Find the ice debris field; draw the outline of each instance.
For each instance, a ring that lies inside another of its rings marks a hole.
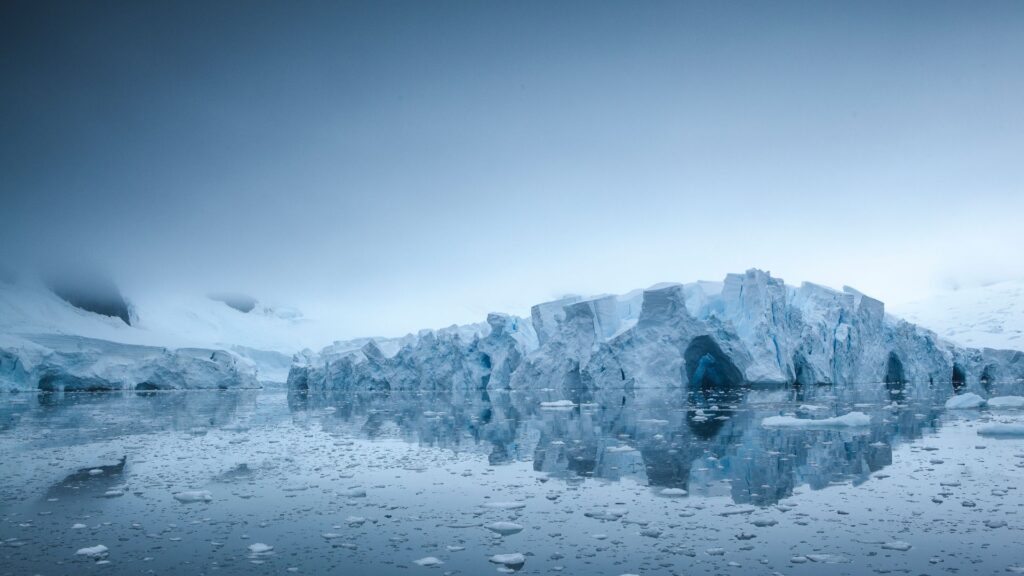
[[[778,392],[748,390],[740,401],[723,402],[711,424],[667,391],[660,401],[634,402],[632,396],[613,406],[556,401],[550,394],[494,393],[464,397],[428,392],[365,392],[324,399],[307,394],[252,390],[3,396],[0,405],[0,451],[5,457],[0,482],[0,574],[167,573],[278,574],[282,573],[431,574],[751,574],[991,574],[1024,570],[1020,554],[1024,469],[1024,414],[1015,400],[947,410],[942,396],[899,403],[852,394],[823,393],[800,401]]]

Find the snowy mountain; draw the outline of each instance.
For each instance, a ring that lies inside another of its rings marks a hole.
[[[1024,349],[1024,278],[980,286],[967,287],[939,292],[925,299],[892,308],[894,313],[937,332],[941,336],[964,346],[979,347]]]
[[[401,340],[368,340],[301,354],[289,375],[289,387],[308,390],[421,389],[444,390],[506,389],[551,389],[576,402],[600,389],[686,388],[692,391],[732,389],[742,385],[793,386],[872,384],[895,399],[940,387],[951,394],[965,390],[1009,392],[1024,384],[1024,353],[1002,350],[962,348],[925,329],[886,314],[883,303],[846,286],[842,292],[807,282],[795,288],[761,270],[750,270],[743,274],[729,274],[724,281],[661,285],[620,296],[562,299],[533,306],[530,320],[492,313],[484,326],[473,329],[429,331]]]

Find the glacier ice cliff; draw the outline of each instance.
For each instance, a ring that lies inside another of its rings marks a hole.
[[[792,287],[764,271],[753,269],[741,274],[728,274],[724,281],[661,285],[622,296],[570,297],[534,306],[529,319],[492,313],[483,324],[429,331],[396,339],[365,339],[337,343],[317,353],[308,350],[296,355],[287,379],[290,389],[317,391],[376,390],[550,390],[578,402],[604,389],[661,389],[674,387],[697,392],[756,386],[807,388],[820,385],[874,384],[893,400],[939,388],[951,394],[971,390],[982,393],[1018,394],[1024,386],[1024,352],[959,347],[922,328],[886,314],[883,303],[846,286],[840,291],[810,283]]]
[[[197,348],[172,349],[119,343],[70,335],[0,335],[0,391],[37,390],[49,392],[79,391],[154,390],[205,388],[221,389],[259,387],[255,366],[228,351]]]

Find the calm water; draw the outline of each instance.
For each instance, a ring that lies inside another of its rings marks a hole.
[[[552,394],[474,393],[465,395],[395,392],[312,397],[273,391],[36,395],[0,396],[0,574],[492,574],[496,572],[588,574],[995,574],[1023,566],[1024,439],[993,439],[976,434],[980,422],[1024,420],[1018,411],[945,413],[938,394],[894,406],[872,390],[812,390],[798,400],[789,392],[739,391],[727,397],[694,399],[672,390],[607,391],[573,399],[583,404],[562,410],[541,407]],[[765,428],[761,419],[782,413],[821,417],[855,410],[871,415],[871,427],[812,430]],[[89,556],[75,551],[100,545],[108,550]]]

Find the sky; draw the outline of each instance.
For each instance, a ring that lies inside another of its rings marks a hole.
[[[0,263],[19,270],[54,261],[88,262],[111,272],[128,294],[238,291],[333,321],[340,337],[392,334],[479,320],[489,311],[526,313],[530,305],[566,294],[620,293],[664,281],[712,280],[756,266],[794,283],[848,284],[889,302],[915,301],[938,289],[1024,276],[1024,7],[1018,2],[287,2],[62,2],[6,0],[0,14]]]

